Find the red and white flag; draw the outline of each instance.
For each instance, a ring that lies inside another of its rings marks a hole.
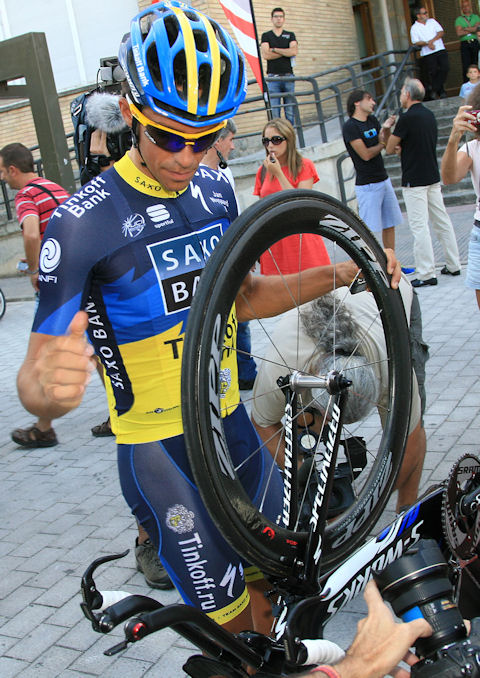
[[[239,44],[246,57],[256,79],[263,93],[262,74],[254,23],[253,12],[250,0],[219,0],[220,3],[233,30]]]

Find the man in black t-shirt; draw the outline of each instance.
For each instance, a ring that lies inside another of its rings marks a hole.
[[[261,55],[267,62],[267,77],[273,79],[267,84],[272,103],[272,109],[273,117],[281,117],[281,102],[283,102],[285,117],[294,125],[294,101],[292,97],[287,95],[294,93],[294,81],[285,81],[282,76],[293,76],[292,61],[297,54],[298,47],[295,35],[292,31],[286,31],[283,27],[285,20],[285,14],[282,8],[277,7],[272,10],[271,15],[273,30],[263,33],[261,39]]]
[[[355,190],[360,217],[374,233],[381,233],[384,247],[395,248],[395,226],[402,222],[402,216],[396,196],[385,169],[381,152],[385,147],[396,116],[390,116],[381,127],[376,117],[372,113],[376,103],[368,91],[354,90],[349,96],[347,102],[347,110],[349,118],[343,127],[343,137],[348,152],[353,162],[356,172]]]
[[[401,90],[400,101],[406,112],[401,115],[393,133],[387,143],[386,153],[394,153],[399,146],[401,150],[402,178],[402,191],[410,227],[414,240],[414,255],[417,278],[411,282],[414,287],[437,285],[433,247],[429,227],[429,219],[444,252],[446,262],[440,272],[444,275],[460,275],[460,262],[457,242],[451,221],[446,211],[442,196],[436,151],[437,137],[437,124],[434,114],[421,103],[425,95],[425,90],[421,82],[415,79],[408,79]]]

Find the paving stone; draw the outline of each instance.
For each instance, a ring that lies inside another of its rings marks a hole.
[[[28,666],[28,662],[4,656],[0,658],[0,675],[4,678],[12,678],[18,675],[20,671],[24,668]]]
[[[44,623],[26,634],[24,638],[11,647],[7,652],[7,656],[29,662],[36,660],[41,654],[49,649],[66,631],[59,627],[55,627]]]
[[[54,678],[58,677],[65,678],[66,675],[65,670],[78,656],[78,652],[61,647],[53,646],[42,653],[41,657],[35,661],[27,668],[19,674],[19,678]]]

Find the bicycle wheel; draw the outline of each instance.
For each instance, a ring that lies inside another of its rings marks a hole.
[[[0,288],[0,319],[2,318],[5,313],[6,307],[6,300],[3,292]]]
[[[182,364],[182,406],[186,444],[194,476],[206,507],[223,535],[241,555],[270,575],[289,576],[295,564],[303,561],[308,535],[300,521],[287,530],[276,517],[271,520],[263,513],[265,495],[251,499],[241,477],[242,466],[231,449],[220,417],[225,389],[225,378],[220,363],[222,354],[233,349],[223,339],[231,334],[231,311],[243,280],[266,251],[275,260],[275,244],[294,234],[301,245],[304,234],[322,235],[333,264],[351,258],[358,265],[370,291],[362,292],[374,301],[375,315],[373,322],[380,327],[386,354],[378,368],[384,370],[384,404],[377,403],[371,414],[344,429],[344,438],[357,439],[366,459],[366,467],[359,473],[346,453],[338,459],[337,468],[350,469],[351,498],[326,525],[321,570],[341,562],[363,540],[377,520],[392,491],[402,458],[408,427],[411,392],[411,369],[408,328],[401,296],[389,286],[384,253],[371,233],[355,214],[336,200],[315,191],[291,190],[270,196],[245,210],[221,239],[202,273],[189,315]],[[287,317],[284,313],[280,318],[251,319],[252,352],[260,371],[264,362],[279,365],[287,375],[295,367],[283,358],[282,333],[279,341],[275,334]],[[293,302],[293,295],[290,290],[296,327],[300,336],[301,310]],[[334,295],[357,297],[339,283]],[[271,388],[255,396],[260,399],[268,397],[279,388],[273,383]],[[335,336],[335,315],[343,302],[338,301],[329,324]],[[320,482],[316,463],[310,463],[313,470],[313,484]],[[260,446],[250,452],[250,459],[265,452]],[[265,474],[276,473],[274,457],[269,457],[272,468]],[[271,346],[278,358],[264,357]],[[251,403],[247,395],[244,402],[247,409]],[[302,402],[300,412],[311,403]],[[307,363],[299,368],[308,373]],[[280,276],[286,288],[286,278]]]

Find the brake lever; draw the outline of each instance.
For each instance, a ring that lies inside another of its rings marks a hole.
[[[98,620],[93,611],[102,607],[103,602],[103,598],[100,592],[97,588],[93,576],[95,570],[101,565],[111,561],[123,558],[129,553],[129,548],[122,553],[109,555],[101,557],[93,561],[88,567],[82,576],[81,585],[81,589],[83,601],[80,605],[84,614],[92,623],[94,630],[100,631]]]

